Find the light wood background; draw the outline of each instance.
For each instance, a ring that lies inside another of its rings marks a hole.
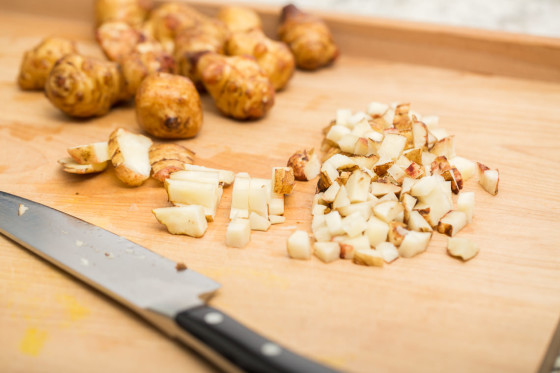
[[[15,83],[22,53],[48,34],[76,39],[82,52],[101,55],[93,41],[87,3],[61,3],[59,14],[32,0],[22,0],[16,5],[1,1],[0,31],[0,190],[31,198],[101,226],[222,282],[223,287],[210,303],[271,338],[303,354],[349,372],[453,371],[458,372],[511,372],[546,371],[558,351],[560,307],[560,202],[558,169],[560,128],[560,44],[557,40],[405,24],[328,16],[344,53],[334,66],[314,73],[297,71],[287,90],[278,94],[274,108],[264,120],[246,123],[221,118],[208,97],[203,97],[205,125],[196,139],[180,142],[197,152],[197,164],[250,172],[252,176],[269,178],[271,167],[282,165],[296,149],[320,145],[322,127],[332,119],[337,108],[363,110],[370,101],[408,101],[418,113],[439,115],[442,126],[455,135],[458,154],[500,170],[500,192],[495,198],[486,193],[471,179],[465,188],[476,192],[475,221],[459,234],[474,239],[482,249],[478,257],[465,264],[445,254],[445,238],[437,234],[426,253],[411,259],[401,259],[381,269],[357,266],[346,260],[326,265],[318,260],[296,261],[286,258],[285,239],[295,229],[309,229],[314,183],[299,183],[294,194],[287,199],[286,224],[273,226],[268,233],[254,232],[246,249],[225,248],[224,239],[232,191],[226,188],[216,220],[202,239],[168,235],[149,211],[167,205],[165,190],[152,179],[140,188],[125,188],[110,169],[101,175],[81,177],[62,173],[56,162],[69,146],[104,140],[115,127],[137,130],[132,106],[119,106],[103,117],[79,122],[60,114],[40,92],[21,92]],[[120,371],[125,372],[180,371],[205,372],[214,369],[186,348],[170,340],[125,309],[8,240],[0,236],[0,372]],[[274,10],[263,9],[269,31],[275,28]],[[203,9],[212,12],[214,4]]]

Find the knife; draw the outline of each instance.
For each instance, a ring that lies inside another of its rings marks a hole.
[[[176,263],[122,237],[82,220],[42,204],[0,191],[0,232],[11,239],[134,311],[168,335],[179,340],[198,352],[223,371],[232,372],[336,372],[333,369],[303,357],[256,333],[220,311],[205,304],[220,286],[218,283],[190,269],[176,270]]]

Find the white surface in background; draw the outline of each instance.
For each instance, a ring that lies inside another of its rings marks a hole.
[[[317,9],[328,11],[340,12],[425,22],[446,24],[478,28],[556,37],[560,37],[560,0],[465,0],[461,1],[443,0],[312,0],[291,0],[297,6],[306,9]],[[290,0],[246,0],[243,2],[264,3],[279,5],[286,5]]]

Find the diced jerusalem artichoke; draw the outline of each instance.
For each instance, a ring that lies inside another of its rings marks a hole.
[[[410,211],[410,212],[407,224],[409,229],[412,230],[422,232],[432,232],[433,230],[432,228],[422,216],[418,211],[414,210],[412,211]]]
[[[467,223],[471,224],[474,212],[475,200],[475,196],[474,192],[462,192],[458,197],[457,202],[457,206],[458,210],[465,213],[467,219]]]
[[[362,235],[356,237],[340,236],[339,242],[341,250],[341,258],[346,259],[352,259],[354,255],[357,250],[361,250],[370,249],[369,241],[367,237]]]
[[[293,169],[290,167],[274,167],[272,170],[272,192],[280,194],[290,194],[293,190],[295,186],[295,181]]]
[[[269,215],[269,220],[271,224],[271,225],[284,223],[286,219],[285,218],[284,216],[276,215]]]
[[[339,259],[340,255],[340,245],[336,242],[316,242],[314,245],[314,254],[321,260],[326,263],[328,263]]]
[[[416,255],[426,250],[428,246],[431,237],[431,233],[423,232],[409,231],[404,238],[398,250],[400,255],[400,256],[408,258]]]
[[[157,208],[152,211],[158,221],[166,226],[169,232],[173,234],[182,234],[194,237],[202,237],[207,229],[207,222],[205,215],[204,208],[199,205],[191,205],[187,206],[158,208]]]
[[[313,230],[314,237],[316,241],[321,242],[326,242],[331,241],[332,237],[332,236],[327,226],[326,225],[317,228]]]
[[[448,239],[448,243],[447,247],[448,249],[448,253],[452,256],[460,258],[464,261],[466,261],[472,258],[478,254],[479,250],[478,246],[473,242],[466,238],[452,237]]]
[[[251,231],[249,219],[233,219],[228,225],[226,232],[226,246],[230,247],[241,248],[245,247],[249,243]]]
[[[453,236],[463,228],[467,225],[467,217],[465,213],[461,211],[451,211],[441,218],[437,227],[438,232],[445,234],[451,237]]]
[[[478,167],[478,171],[479,183],[489,194],[495,195],[498,193],[499,173],[498,169],[492,170],[483,164],[477,163]]]
[[[405,227],[403,223],[397,221],[393,221],[389,223],[388,241],[392,243],[397,247],[400,246],[406,236],[409,232]]]
[[[337,209],[350,205],[351,203],[350,199],[349,199],[347,191],[344,185],[341,185],[336,197],[332,205],[333,209]]]
[[[68,148],[67,150],[69,154],[77,163],[82,164],[92,164],[105,162],[111,159],[108,152],[108,142],[98,142],[90,144],[86,145],[82,145]]]
[[[287,248],[288,254],[291,258],[296,259],[309,259],[312,254],[312,249],[310,239],[306,231],[300,230],[295,230],[289,237],[287,241]]]
[[[235,177],[232,192],[232,201],[231,206],[230,219],[239,218],[249,218],[249,191],[250,179],[249,175],[245,174],[237,174]]]
[[[384,264],[384,259],[381,253],[376,250],[369,249],[365,249],[357,250],[354,255],[353,260],[354,263],[369,266],[373,266],[382,267]]]
[[[266,231],[268,230],[271,224],[271,222],[266,218],[254,212],[251,212],[249,218],[249,219],[251,230]]]
[[[270,197],[270,193],[265,185],[259,180],[252,178],[249,184],[249,190],[248,203],[250,212],[254,212],[268,219],[268,201]]]
[[[353,213],[353,214],[346,217],[342,219],[342,228],[346,234],[350,237],[355,237],[363,233],[367,227],[367,223],[363,216],[358,212]]]
[[[376,251],[378,251],[386,262],[388,263],[392,262],[398,258],[399,257],[399,253],[396,247],[392,243],[388,242],[379,242],[375,247]]]
[[[402,153],[405,147],[406,141],[407,143],[407,138],[401,135],[388,133],[385,136],[378,151],[378,155],[382,158],[396,160]]]
[[[389,183],[376,182],[372,182],[370,185],[370,193],[377,197],[382,196],[388,193],[393,193],[395,194],[400,192],[401,191],[401,187],[397,185]]]
[[[331,212],[325,215],[324,214],[325,221],[330,233],[334,236],[344,234],[344,231],[342,225],[342,220],[340,215],[338,211],[331,211]]]
[[[375,215],[380,219],[388,223],[396,219],[398,215],[404,211],[403,206],[399,202],[395,201],[385,201],[375,205],[373,211]]]
[[[216,209],[221,189],[217,184],[206,183],[193,181],[165,179],[164,185],[167,191],[169,200],[174,204],[191,205],[191,204],[204,206],[212,210]]]
[[[233,171],[218,169],[210,168],[198,165],[195,165],[186,163],[184,166],[185,170],[190,171],[208,172],[213,173],[218,173],[219,180],[221,184],[226,187],[232,184],[234,180],[235,175]]]
[[[366,202],[369,193],[369,189],[371,178],[368,174],[360,170],[355,170],[351,175],[347,181],[345,187],[347,191],[348,197],[351,203],[360,202]]]
[[[322,197],[324,201],[330,203],[334,201],[340,189],[340,184],[337,183],[339,182],[333,182],[326,190],[323,195],[323,197]]]
[[[461,174],[463,181],[466,181],[473,177],[475,172],[476,166],[475,168],[475,163],[469,160],[459,156],[455,156],[449,160],[450,165],[456,167]]]
[[[272,195],[270,198],[268,209],[269,214],[278,215],[283,215],[284,213],[284,195],[282,194],[272,193]],[[323,205],[316,205],[319,206],[325,206]]]
[[[372,247],[382,242],[386,241],[388,234],[389,226],[386,222],[379,219],[375,217],[371,217],[368,221],[365,233],[368,238],[369,242]]]

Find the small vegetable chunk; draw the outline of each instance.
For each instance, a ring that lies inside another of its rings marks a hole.
[[[478,246],[473,242],[466,238],[452,237],[448,239],[448,243],[447,247],[448,249],[448,253],[452,256],[460,258],[464,261],[469,260],[478,254],[479,250]]]
[[[431,233],[427,232],[423,232],[409,231],[405,236],[398,250],[399,250],[400,256],[407,258],[411,257],[423,252],[427,249],[431,237]]]
[[[249,219],[238,219],[231,220],[227,228],[226,235],[226,246],[230,247],[241,248],[245,247],[249,243],[251,231]]]
[[[260,215],[254,212],[251,212],[249,218],[251,229],[251,230],[266,231],[268,230],[271,224],[271,223],[267,218]]]
[[[312,253],[312,249],[310,239],[306,231],[301,230],[297,230],[287,239],[287,250],[290,257],[294,259],[310,259]]]
[[[372,266],[383,267],[384,261],[382,254],[376,250],[369,249],[361,250],[357,250],[354,255],[353,260],[354,263],[368,266]]]
[[[458,197],[457,202],[457,206],[459,211],[465,212],[467,219],[467,223],[472,223],[473,213],[474,215],[475,197],[474,192],[462,192]]]
[[[62,165],[65,172],[76,174],[85,174],[98,173],[104,171],[106,168],[108,163],[107,161],[99,163],[89,164],[80,164],[74,161],[74,159],[69,157],[58,160],[58,163]]]
[[[147,137],[139,134],[135,134],[121,128],[119,128],[112,132],[109,139],[108,148],[117,177],[125,184],[131,186],[139,186],[150,177],[151,168],[149,157],[149,150],[152,145],[152,141]]]
[[[328,263],[339,259],[340,255],[340,245],[336,242],[315,242],[314,247],[314,254],[321,260],[326,263]]]
[[[169,232],[173,234],[182,234],[194,237],[202,237],[205,233],[207,229],[207,221],[205,217],[204,207],[197,205],[191,205],[187,206],[182,206],[158,208],[153,210],[152,211],[158,221],[166,226]]]
[[[290,194],[293,190],[295,186],[295,180],[293,168],[289,167],[274,167],[272,171],[272,183],[273,193],[284,194]]]
[[[80,164],[92,164],[105,162],[111,159],[108,152],[108,142],[98,142],[92,144],[76,146],[67,149],[67,151],[74,160],[76,162]]]
[[[179,144],[167,143],[155,144],[150,147],[149,154],[149,159],[152,170],[152,177],[157,180],[163,181],[173,173],[179,171],[184,170],[186,164],[192,164],[194,161],[195,153],[191,150]]]
[[[489,194],[495,195],[498,193],[499,173],[498,169],[492,170],[483,164],[481,163],[477,163],[478,167],[478,171],[479,183]]]
[[[295,179],[301,181],[306,181],[311,180],[319,175],[321,168],[321,163],[314,151],[314,149],[306,150],[304,149],[303,151],[299,150],[294,153],[288,160],[287,166],[292,168],[294,175]]]
[[[396,247],[392,243],[388,242],[382,242],[375,246],[376,251],[380,252],[381,255],[386,263],[390,263],[399,258],[399,253]]]
[[[453,236],[463,228],[467,225],[467,217],[465,213],[461,211],[450,211],[441,219],[437,227],[438,232],[445,234],[451,237]]]

